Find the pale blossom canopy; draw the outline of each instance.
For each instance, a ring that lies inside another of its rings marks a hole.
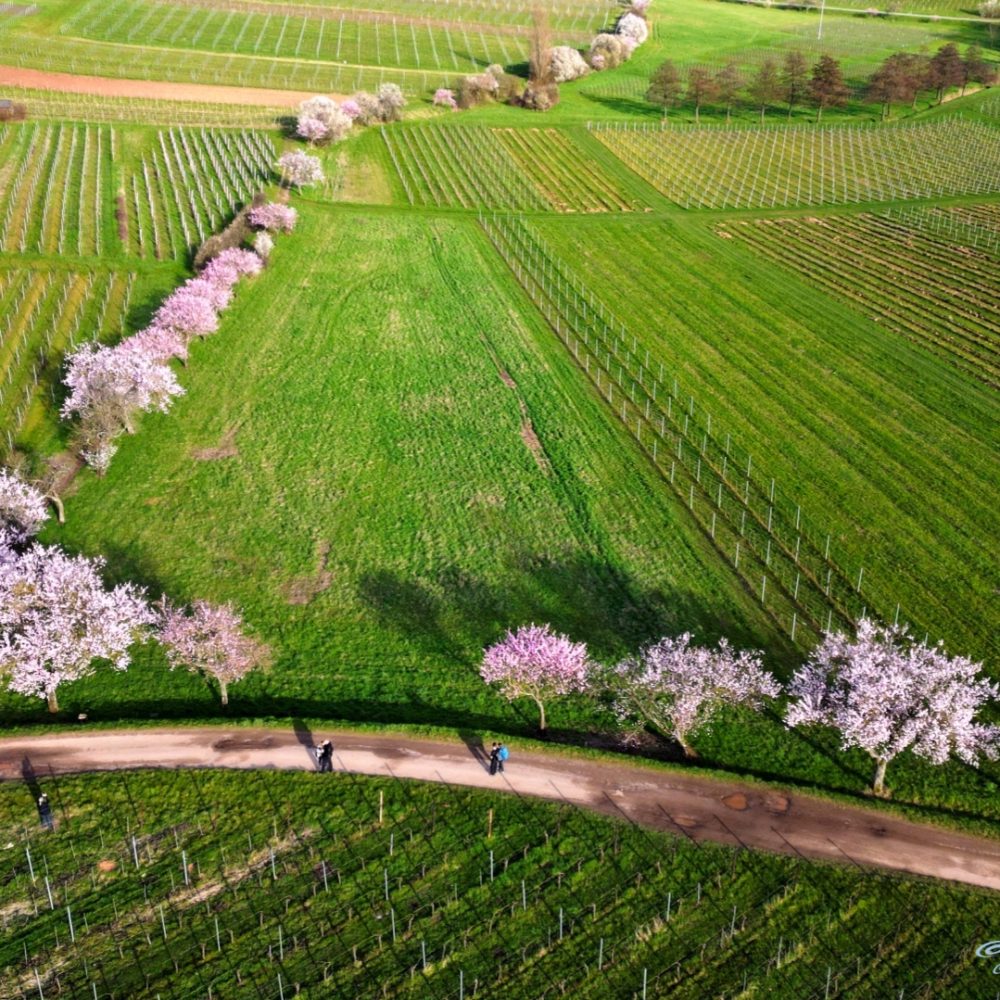
[[[433,105],[447,107],[454,111],[459,109],[453,91],[447,88],[438,88],[435,92],[433,99]]]
[[[624,39],[631,39],[637,46],[642,44],[647,40],[649,31],[647,21],[637,14],[630,11],[619,17],[614,33]]]
[[[962,656],[948,657],[941,647],[914,642],[904,629],[863,619],[858,622],[856,638],[840,633],[828,633],[791,680],[788,691],[792,699],[785,716],[789,726],[816,724],[834,727],[840,734],[843,749],[860,748],[877,761],[890,761],[906,749],[935,764],[942,764],[953,754],[974,767],[981,756],[996,757],[1000,728],[977,721],[977,713],[1000,694],[999,686],[979,675],[980,665]]]
[[[617,665],[609,675],[609,682],[615,696],[617,712],[622,719],[641,719],[666,732],[688,749],[688,740],[708,724],[719,709],[725,706],[759,707],[765,698],[776,698],[782,688],[763,666],[759,651],[735,651],[724,638],[714,648],[691,646],[691,634],[685,633],[676,637],[665,637],[641,651],[639,656],[626,659]]]
[[[127,415],[135,411],[168,411],[173,399],[184,392],[170,368],[138,351],[87,344],[81,347],[68,359],[65,383],[70,390],[61,410],[64,420],[76,416],[85,419],[101,411],[127,425]]]
[[[140,589],[128,583],[107,590],[99,576],[102,560],[68,556],[58,548],[34,545],[0,573],[0,673],[6,677],[11,690],[29,696],[53,698],[60,683],[76,680],[92,672],[96,660],[107,660],[115,669],[124,670],[130,662],[129,646],[145,637],[154,617]]]
[[[198,287],[181,286],[167,297],[154,315],[152,324],[172,331],[189,340],[196,336],[204,337],[217,331],[219,322],[217,310],[210,298],[200,293]]]
[[[277,232],[291,233],[297,223],[297,213],[295,209],[287,205],[277,202],[272,202],[264,205],[252,207],[248,213],[250,224],[257,228]]]
[[[38,489],[13,472],[0,469],[0,548],[15,548],[24,544],[36,534],[48,516],[47,504],[44,496]]]
[[[241,616],[231,604],[216,605],[205,601],[195,601],[189,613],[164,601],[161,606],[158,639],[163,646],[171,669],[181,666],[214,678],[220,685],[224,704],[227,700],[227,685],[241,679],[254,669],[265,665],[269,657],[268,646],[245,634]]]
[[[558,83],[569,82],[585,75],[590,71],[586,61],[578,50],[569,46],[563,45],[553,47],[550,51],[550,66],[553,78]]]
[[[318,158],[309,155],[300,149],[284,153],[280,158],[278,163],[283,179],[293,186],[300,187],[321,183],[324,179],[324,175],[321,162]]]

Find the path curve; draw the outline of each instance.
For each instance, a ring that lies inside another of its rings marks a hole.
[[[186,101],[281,108],[292,108],[315,93],[276,89],[101,77],[40,70],[0,64],[0,86],[11,86],[98,96]]]
[[[194,767],[312,769],[311,739],[333,738],[336,768],[356,773],[506,790],[512,793],[565,802],[669,832],[776,852],[902,871],[1000,890],[1000,842],[930,825],[914,823],[873,810],[841,805],[816,797],[676,771],[659,770],[625,762],[576,758],[514,749],[505,775],[490,776],[484,766],[481,748],[471,749],[464,744],[357,732],[318,732],[312,736],[286,729],[222,727],[97,730],[0,739],[0,779],[15,780],[31,769],[37,776],[142,767]]]

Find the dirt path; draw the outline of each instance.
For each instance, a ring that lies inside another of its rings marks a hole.
[[[125,98],[138,98],[271,107],[294,107],[314,93],[276,89],[110,78],[43,71],[29,68],[0,65],[0,86],[14,86],[79,94]]]
[[[909,872],[1000,890],[1000,842],[910,822],[864,808],[842,806],[818,798],[675,772],[653,770],[624,762],[575,759],[569,757],[514,751],[505,775],[491,777],[484,767],[482,749],[453,743],[352,732],[305,734],[287,730],[208,727],[197,728],[96,731],[0,739],[0,778],[16,779],[28,764],[39,775],[153,766],[312,769],[311,739],[333,738],[336,750],[334,767],[360,773],[485,788],[501,787],[513,793],[566,802],[670,832],[735,845]]]

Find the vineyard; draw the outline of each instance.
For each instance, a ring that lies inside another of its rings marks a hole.
[[[921,125],[886,128],[836,127],[696,129],[641,125],[595,125],[592,133],[637,173],[672,201],[685,208],[758,208],[888,201],[962,194],[988,194],[1000,191],[1000,130],[971,122],[952,120]]]
[[[0,451],[9,453],[27,422],[31,421],[34,408],[52,413],[63,353],[80,341],[104,337],[120,331],[128,310],[134,275],[97,270],[80,272],[10,268],[0,272],[0,425],[3,429]]]
[[[0,143],[0,154],[11,172],[3,184],[2,221],[0,225],[0,247],[3,251],[69,254],[79,256],[99,256],[110,248],[108,229],[112,188],[112,170],[115,153],[115,134],[113,129],[78,125],[49,124],[9,127]]]
[[[990,656],[997,638],[981,625],[991,600],[981,542],[996,528],[990,511],[992,390],[952,373],[947,363],[847,310],[832,314],[828,301],[807,284],[792,284],[757,251],[751,254],[694,226],[602,224],[598,245],[564,222],[526,224],[511,220],[489,227],[515,274],[617,415],[660,468],[670,488],[700,524],[721,555],[787,635],[821,627],[872,609],[889,621],[903,619],[936,636],[962,635],[966,645]],[[732,315],[741,316],[742,335],[736,339],[725,331]],[[797,359],[793,371],[786,368],[790,349]],[[961,608],[949,599],[961,592]]]
[[[586,156],[567,132],[556,129],[493,129],[470,127],[425,126],[413,128],[384,129],[382,134],[393,166],[410,204],[526,211],[543,210],[574,212],[630,211],[642,208],[643,203],[606,170]]]
[[[746,992],[790,997],[869,998],[936,998],[974,990],[989,974],[968,946],[987,935],[993,902],[991,894],[714,846],[649,832],[573,809],[489,793],[348,776],[182,771],[28,782],[36,792],[44,786],[54,809],[55,831],[40,830],[27,786],[7,782],[0,790],[2,853],[0,988],[6,997],[118,998],[205,995],[216,997],[436,997],[447,1000],[481,997],[703,997]]]
[[[125,204],[128,221],[127,241],[129,252],[145,257],[160,259],[172,257],[184,258],[210,235],[224,226],[240,208],[269,182],[277,157],[270,137],[260,132],[242,131],[169,129],[157,132],[154,140],[143,152],[126,181]]]
[[[943,355],[962,369],[1000,389],[1000,304],[996,296],[997,257],[951,241],[968,231],[974,236],[991,231],[995,247],[1000,231],[982,225],[1000,221],[995,205],[926,214],[915,226],[891,216],[869,215],[782,219],[726,224],[729,230],[765,256],[802,274],[805,278],[883,322],[884,327]],[[951,226],[951,240],[936,234]]]

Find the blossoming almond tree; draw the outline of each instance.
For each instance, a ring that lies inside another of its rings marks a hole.
[[[281,174],[282,181],[288,185],[302,187],[320,183],[325,179],[321,161],[316,157],[310,156],[299,149],[284,153],[279,159],[278,164]]]
[[[228,705],[228,685],[240,680],[253,670],[266,665],[270,655],[266,645],[245,634],[241,617],[230,604],[214,605],[204,601],[195,601],[190,612],[174,607],[165,600],[160,603],[159,641],[164,646],[171,669],[181,666],[215,679],[219,683],[222,705]]]
[[[57,689],[61,684],[79,679],[93,672],[95,660],[107,660],[117,670],[127,669],[130,645],[145,638],[154,618],[141,589],[127,583],[108,590],[99,577],[102,560],[68,556],[57,548],[35,545],[5,566],[0,576],[0,674],[7,678],[10,690],[26,695],[46,698],[50,712],[58,712]]]
[[[277,202],[273,202],[251,208],[248,213],[248,218],[251,225],[257,228],[275,232],[292,233],[297,221],[297,213],[295,209],[287,205]]]
[[[532,624],[508,632],[501,641],[486,649],[480,673],[485,683],[497,685],[508,700],[529,696],[536,704],[540,714],[540,730],[546,730],[545,702],[553,697],[586,690],[589,663],[586,644],[572,642],[567,636],[553,632],[549,624],[539,626]]]
[[[0,468],[0,548],[17,549],[35,535],[48,516],[46,500],[42,493],[33,486],[25,482],[16,474]]]
[[[948,657],[941,648],[915,642],[904,629],[863,619],[857,625],[857,638],[830,632],[793,677],[788,690],[793,699],[785,714],[788,726],[816,724],[831,726],[840,732],[843,749],[857,747],[869,754],[875,763],[873,793],[885,796],[885,774],[888,763],[906,749],[935,764],[942,764],[953,754],[972,766],[977,766],[981,755],[995,760],[1000,742],[1000,728],[975,721],[978,711],[990,700],[1000,696],[1000,687],[978,675],[979,665],[964,657]]]
[[[665,637],[644,649],[638,656],[626,659],[606,673],[606,681],[614,696],[619,718],[641,720],[676,739],[689,759],[698,756],[690,741],[722,707],[740,705],[758,708],[765,698],[776,698],[780,692],[780,684],[762,667],[761,654],[756,651],[734,651],[723,638],[715,649],[690,646],[691,635],[686,633],[676,637]]]

